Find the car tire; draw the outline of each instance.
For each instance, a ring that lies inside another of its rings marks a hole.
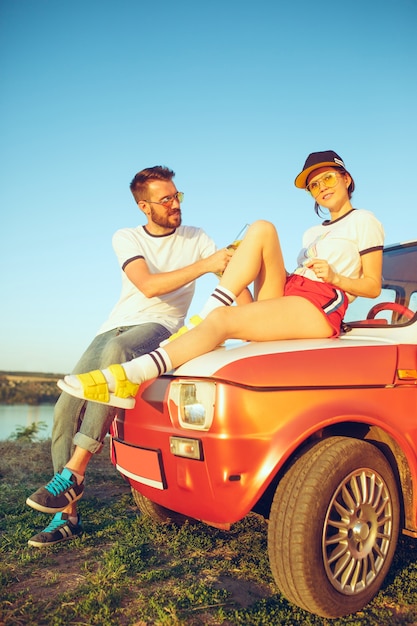
[[[392,469],[382,452],[369,442],[343,437],[331,437],[311,447],[295,460],[278,485],[271,508],[268,535],[268,549],[271,568],[278,588],[289,601],[308,611],[323,617],[334,618],[350,614],[362,609],[377,593],[390,567],[397,544],[400,520],[400,509],[398,489]]]
[[[182,526],[189,518],[156,503],[143,495],[132,487],[131,489],[134,501],[142,515],[143,515],[149,518],[153,521],[159,524],[168,524],[172,523],[178,526]]]

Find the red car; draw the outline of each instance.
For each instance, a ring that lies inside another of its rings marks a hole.
[[[112,462],[130,484],[139,510],[160,521],[194,518],[225,530],[252,510],[261,511],[268,520],[268,549],[271,568],[279,590],[294,604],[324,617],[336,617],[359,611],[377,593],[391,564],[399,531],[417,537],[417,241],[387,247],[384,252],[383,289],[378,300],[358,299],[350,306],[344,334],[335,339],[264,342],[231,342],[140,388],[135,407],[114,420],[111,433]]]

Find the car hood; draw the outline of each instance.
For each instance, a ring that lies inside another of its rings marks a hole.
[[[225,346],[189,361],[172,372],[175,377],[212,378],[246,386],[268,387],[272,388],[294,386],[300,387],[323,386],[380,385],[391,384],[395,378],[398,346],[395,341],[382,337],[362,336],[345,336],[336,339],[296,340],[257,342],[228,341]]]

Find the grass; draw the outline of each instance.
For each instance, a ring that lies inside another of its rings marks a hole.
[[[48,441],[36,443],[20,440],[0,443],[0,626],[94,626],[185,626],[284,625],[293,626],[326,625],[375,626],[417,625],[417,543],[407,537],[401,537],[394,563],[381,591],[363,611],[342,619],[326,620],[305,612],[289,604],[277,591],[269,569],[266,540],[266,522],[258,515],[250,515],[226,532],[198,524],[186,524],[179,528],[173,525],[159,526],[140,516],[133,502],[128,486],[111,465],[106,451],[95,457],[90,465],[86,493],[79,506],[85,531],[83,536],[72,541],[45,549],[29,548],[27,539],[46,525],[50,517],[27,508],[25,500],[37,487],[49,480],[52,474]]]

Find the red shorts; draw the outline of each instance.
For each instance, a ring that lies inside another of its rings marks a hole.
[[[341,326],[348,304],[348,300],[344,291],[340,290],[329,284],[323,282],[315,281],[299,275],[293,274],[287,278],[284,290],[284,295],[300,296],[308,300],[322,312],[333,329],[333,337],[340,336]]]

